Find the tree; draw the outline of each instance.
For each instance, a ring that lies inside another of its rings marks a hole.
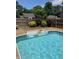
[[[19,4],[16,0],[16,17],[20,17],[22,14],[23,10],[23,6],[19,5]]]
[[[58,6],[54,6],[53,10],[54,8],[54,15],[62,18],[63,16],[63,6],[57,5]]]
[[[18,18],[24,14],[22,13],[32,13],[32,10],[29,10],[25,8],[18,3],[18,1],[16,1],[16,18]]]
[[[18,11],[16,11],[16,18],[20,18],[20,15]]]
[[[47,2],[44,7],[44,11],[45,11],[47,15],[49,15],[53,14],[52,3],[51,2]]]
[[[42,17],[42,13],[43,11],[42,7],[38,5],[39,6],[35,6],[33,9],[33,12],[37,18],[41,18]]]
[[[23,12],[21,13],[32,13],[32,10],[29,10],[25,8],[23,8]]]

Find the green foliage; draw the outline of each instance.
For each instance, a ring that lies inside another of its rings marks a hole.
[[[42,19],[46,19],[47,15],[45,12],[42,17],[44,18]]]
[[[16,11],[16,17],[19,18],[20,18],[20,16],[19,12]]]
[[[62,13],[63,15],[63,6],[61,6],[57,5],[59,6],[54,6],[53,8],[54,12],[54,16],[55,15],[59,17],[63,17]]]
[[[35,20],[37,24],[38,27],[41,23],[41,20]]]
[[[50,2],[46,2],[45,7],[44,5],[44,9],[47,15],[51,15],[53,10],[52,9],[52,3]]]
[[[20,5],[16,0],[16,18],[18,18],[24,14],[22,13],[32,13],[32,10],[29,10]]]
[[[42,7],[38,5],[39,6],[35,6],[33,9],[33,13],[34,13],[36,17],[42,17],[42,13],[43,11]]]
[[[29,10],[25,8],[23,8],[23,12],[21,13],[32,13],[32,10]]]
[[[41,22],[41,26],[45,27],[46,25],[47,27],[47,21],[43,20]]]
[[[36,21],[30,21],[28,24],[29,27],[33,27],[37,26],[37,25]]]
[[[16,0],[16,16],[17,18],[23,15],[23,13],[34,13],[34,14],[37,18],[46,19],[46,17],[50,15],[54,15],[62,18],[63,16],[63,6],[57,5],[58,6],[53,6],[51,2],[46,2],[44,8],[42,8],[42,7],[38,5],[33,8],[34,9],[29,10],[20,5]],[[63,4],[63,3],[62,2],[62,4]]]
[[[18,18],[22,15],[23,9],[24,8],[20,5],[19,4],[16,0],[16,17]]]
[[[46,16],[50,15],[54,15],[62,18],[63,16],[63,6],[57,5],[58,6],[53,6],[51,2],[47,2],[44,7],[45,14],[44,12],[44,14],[48,15]]]

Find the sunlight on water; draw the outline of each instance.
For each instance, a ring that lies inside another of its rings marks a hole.
[[[17,43],[21,57],[23,59],[63,59],[63,33],[59,32],[49,32],[47,35],[39,36],[31,38],[27,38],[24,36],[18,37],[17,39]]]

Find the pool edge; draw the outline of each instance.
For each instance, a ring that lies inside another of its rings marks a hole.
[[[54,31],[63,32],[63,30],[55,30],[57,29],[53,30],[48,30],[50,29],[46,30],[45,28],[45,31]],[[18,51],[19,57],[21,59],[21,56],[17,45],[16,43],[16,47]],[[17,37],[24,35],[26,35],[26,32],[25,34],[21,34],[16,36]]]

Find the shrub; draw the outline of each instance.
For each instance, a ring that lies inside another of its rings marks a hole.
[[[49,27],[51,27],[52,21],[51,20],[47,20],[48,26]]]
[[[38,27],[41,23],[41,21],[40,20],[36,20],[37,25]]]
[[[30,21],[28,24],[28,26],[33,27],[37,26],[37,25],[36,21]]]
[[[46,25],[47,27],[47,21],[43,20],[41,22],[41,26],[45,27]]]

